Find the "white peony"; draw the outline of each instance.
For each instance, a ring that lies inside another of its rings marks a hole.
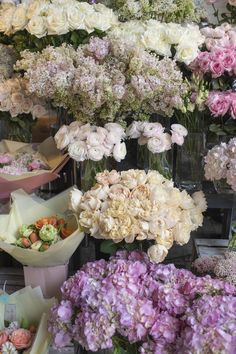
[[[162,245],[157,244],[150,247],[147,252],[150,259],[153,263],[159,263],[163,262],[166,257],[168,253],[168,251],[166,247]]]
[[[12,24],[13,30],[14,32],[19,31],[24,29],[28,22],[28,20],[26,16],[26,10],[27,8],[25,4],[21,4],[17,6],[12,20]]]
[[[83,193],[75,187],[71,190],[70,195],[69,209],[76,213],[77,212],[78,212],[79,207]]]
[[[192,197],[196,206],[203,212],[207,210],[207,203],[204,193],[201,191],[196,191],[198,192],[193,193]]]
[[[28,32],[33,35],[34,35],[38,38],[42,38],[42,37],[46,36],[47,32],[47,28],[46,21],[45,17],[41,17],[41,16],[36,15],[32,17],[28,23],[27,28]]]
[[[113,149],[113,158],[118,162],[119,162],[124,159],[127,153],[126,144],[123,142],[119,142],[116,144],[115,145]]]
[[[85,142],[81,141],[77,141],[69,145],[68,152],[70,157],[76,161],[78,161],[77,162],[86,160],[88,157],[87,146]]]

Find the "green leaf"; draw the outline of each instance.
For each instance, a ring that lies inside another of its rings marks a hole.
[[[116,253],[116,252],[119,248],[118,244],[114,243],[112,240],[105,240],[101,243],[100,247],[100,251],[107,254],[111,254],[112,255]]]
[[[30,324],[29,325],[29,321],[24,318],[23,318],[21,322],[21,328],[28,329]]]

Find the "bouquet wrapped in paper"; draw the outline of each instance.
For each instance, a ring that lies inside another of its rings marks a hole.
[[[14,353],[35,354],[44,354],[48,353],[48,347],[50,343],[50,335],[47,329],[47,321],[48,317],[47,314],[50,308],[55,302],[55,298],[45,300],[41,290],[39,287],[32,289],[31,287],[27,287],[10,295],[2,291],[0,295],[0,349],[2,353]]]
[[[40,199],[37,201],[27,194],[22,190],[18,190],[11,194],[12,198],[12,206],[9,214],[5,215],[0,215],[0,222],[1,226],[0,237],[0,247],[18,261],[24,265],[35,267],[54,267],[60,265],[66,264],[82,240],[84,235],[79,226],[76,218],[73,214],[69,214],[66,217],[67,207],[69,203],[69,197],[71,189],[69,189],[46,201]],[[55,243],[51,244],[49,248],[44,252],[40,252],[35,249],[23,248],[16,245],[19,229],[24,225],[30,225],[35,223],[35,221],[41,218],[51,217],[53,215],[64,216],[71,231],[70,236]]]
[[[21,188],[29,193],[40,186],[54,180],[58,177],[58,173],[68,160],[70,158],[65,154],[63,155],[56,147],[54,139],[50,137],[38,146],[36,152],[33,148],[32,145],[14,141],[4,140],[0,141],[0,155],[4,156],[4,160],[8,157],[11,159],[17,157],[19,162],[17,166],[15,164],[12,169],[5,166],[5,164],[0,162],[0,167],[4,166],[6,168],[0,168],[0,198],[8,198],[11,192]],[[26,166],[21,166],[21,161],[25,162],[24,153],[28,156],[36,156],[38,162],[39,160],[41,165],[38,169],[31,165]],[[19,161],[19,155],[23,157]]]

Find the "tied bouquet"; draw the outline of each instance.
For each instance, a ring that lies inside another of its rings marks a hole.
[[[126,154],[126,144],[121,140],[124,140],[126,136],[124,128],[119,123],[108,123],[103,127],[99,127],[91,125],[88,123],[84,125],[77,121],[71,123],[69,126],[63,125],[56,134],[54,138],[58,149],[62,150],[67,148],[69,156],[75,160],[80,162],[86,160],[99,161],[106,157],[106,158],[112,156],[115,160],[119,162],[125,158]]]
[[[30,153],[19,153],[14,156],[7,153],[3,153],[2,155],[0,152],[0,173],[18,176],[22,175],[22,174],[42,169],[45,170],[50,169],[47,165],[43,160],[39,158],[37,153],[34,154]]]
[[[172,265],[155,264],[151,263],[146,254],[141,252],[118,252],[115,256],[110,258],[109,261],[101,260],[84,265],[76,274],[65,282],[62,288],[62,299],[60,303],[52,308],[49,324],[49,330],[53,337],[54,345],[58,348],[65,347],[72,340],[76,341],[87,350],[96,351],[100,349],[113,348],[113,353],[169,354],[210,353],[233,353],[235,348],[236,315],[235,308],[236,304],[235,287],[221,280],[213,279],[209,276],[199,277],[184,269],[177,269]]]
[[[205,167],[204,165],[206,179],[213,181],[226,180],[227,184],[236,192],[236,138],[231,138],[228,144],[224,143],[215,146],[210,150],[208,152],[204,159],[205,161]]]
[[[78,216],[78,220],[81,227],[92,236],[99,239],[111,240],[117,243],[124,241],[127,243],[132,243],[136,240],[151,240],[155,242],[148,250],[148,255],[153,262],[163,262],[175,240],[180,245],[186,244],[189,240],[191,231],[195,230],[202,225],[203,217],[202,212],[206,210],[206,202],[202,192],[195,192],[191,198],[186,191],[181,191],[173,186],[173,182],[163,177],[159,172],[155,171],[131,170],[119,172],[114,170],[110,172],[105,171],[96,175],[97,184],[90,190],[83,194],[80,190],[75,189],[71,191],[70,207]]]
[[[25,328],[16,321],[16,322],[9,323],[11,324],[6,328],[2,329],[0,332],[0,353],[3,354],[16,354],[23,353],[23,350],[30,348],[32,344],[35,335],[36,329],[34,325],[30,325],[29,328]]]
[[[50,246],[50,245],[54,244],[59,241],[68,237],[72,234],[72,230],[70,230],[67,226],[65,219],[52,216],[53,217],[48,217],[42,218],[38,220],[33,224],[29,225],[23,224],[19,229],[17,239],[15,244],[20,247],[24,248],[28,248],[42,252],[46,251]]]

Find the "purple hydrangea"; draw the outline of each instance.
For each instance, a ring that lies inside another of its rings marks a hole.
[[[235,343],[236,323],[236,306],[235,287],[221,280],[213,279],[209,276],[197,277],[189,271],[181,269],[176,269],[174,265],[152,264],[146,254],[141,252],[119,252],[108,261],[101,260],[87,264],[64,284],[62,288],[62,299],[60,303],[52,308],[52,313],[49,323],[49,329],[54,339],[54,345],[58,348],[65,346],[71,340],[76,340],[87,350],[95,351],[112,347],[115,338],[124,338],[130,343],[138,343],[141,354],[202,353],[233,353],[231,349]]]

